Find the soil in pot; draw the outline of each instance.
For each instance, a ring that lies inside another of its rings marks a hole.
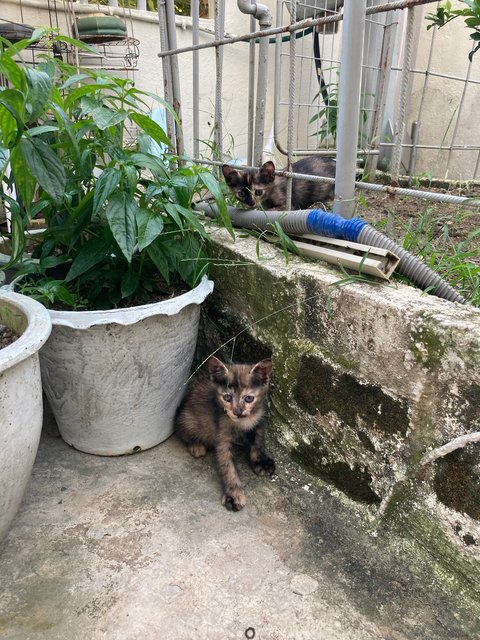
[[[18,339],[19,335],[12,330],[5,326],[0,323],[0,350],[8,346],[14,342]]]

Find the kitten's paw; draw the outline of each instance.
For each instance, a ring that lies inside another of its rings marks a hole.
[[[205,456],[207,452],[207,449],[205,445],[200,443],[194,443],[196,444],[192,444],[188,445],[188,450],[193,457],[198,458]]]
[[[226,491],[222,499],[222,503],[226,508],[228,510],[235,511],[239,511],[245,506],[246,502],[246,498],[243,489],[238,488],[230,491]]]
[[[251,462],[253,470],[257,475],[262,476],[272,476],[275,472],[275,461],[267,455],[264,455],[257,460]]]

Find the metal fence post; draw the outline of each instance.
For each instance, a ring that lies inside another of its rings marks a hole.
[[[360,101],[360,95],[366,11],[366,0],[345,0],[344,11],[339,87],[339,102],[337,132],[337,155],[334,212],[350,219],[353,215],[355,203],[354,197],[358,133],[359,129]]]

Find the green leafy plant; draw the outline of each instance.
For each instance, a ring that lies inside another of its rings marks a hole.
[[[195,194],[208,190],[214,198],[224,224],[233,233],[220,186],[208,169],[182,161],[170,154],[160,157],[151,151],[153,142],[171,148],[166,132],[149,116],[149,105],[156,102],[168,108],[158,96],[136,89],[130,81],[100,72],[80,71],[57,58],[47,57],[32,70],[17,60],[23,49],[46,34],[40,32],[14,46],[3,39],[0,55],[0,72],[9,84],[0,90],[0,200],[11,213],[11,257],[7,266],[19,264],[26,292],[48,304],[59,302],[70,307],[105,308],[141,302],[170,285],[194,287],[208,267],[206,248],[209,237],[202,220],[193,212],[192,203]],[[25,233],[31,220],[39,214],[45,218],[45,230],[39,235],[31,259],[24,259]],[[79,42],[58,36],[52,39],[66,41],[71,46],[89,48]],[[132,144],[127,134],[133,126],[139,131]]]
[[[466,7],[462,9],[458,8],[452,8],[452,2],[448,0],[437,8],[435,12],[427,14],[425,18],[432,23],[427,26],[427,30],[435,26],[442,27],[456,18],[463,17],[465,26],[471,30],[469,36],[476,45],[468,55],[470,61],[472,61],[474,55],[480,48],[480,0],[460,0]]]
[[[328,94],[328,101],[324,103],[322,107],[309,119],[309,125],[318,121],[319,125],[318,133],[311,134],[317,136],[320,146],[331,138],[335,144],[337,131],[338,107],[338,83],[331,83],[325,85],[322,90],[321,88],[314,97],[313,102],[315,103],[323,93]]]

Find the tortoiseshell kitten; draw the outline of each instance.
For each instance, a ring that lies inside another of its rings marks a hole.
[[[285,210],[286,206],[286,196],[287,178],[275,175],[275,164],[269,160],[258,169],[239,169],[232,165],[222,165],[222,171],[227,184],[234,196],[249,208]],[[319,182],[313,182],[301,179],[294,179],[292,186],[292,210],[305,209],[316,203],[321,203],[334,197],[334,184]],[[308,175],[335,178],[335,162],[333,158],[311,156],[293,163],[292,172]]]
[[[245,494],[233,460],[233,445],[245,435],[250,447],[249,452],[250,463],[256,475],[272,475],[275,471],[275,461],[265,452],[264,431],[264,404],[268,390],[272,366],[270,358],[263,360],[254,365],[238,364],[226,365],[215,357],[211,357],[207,364],[211,379],[191,386],[177,411],[176,420],[176,433],[185,442],[190,453],[195,457],[203,457],[208,450],[214,450],[224,490],[222,504],[229,510],[237,511],[243,508],[246,502]]]

